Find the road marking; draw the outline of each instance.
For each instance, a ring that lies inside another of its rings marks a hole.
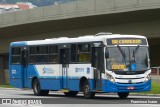
[[[0,92],[0,96],[5,96],[7,94],[1,94]]]
[[[155,107],[159,107],[159,104],[132,104],[135,105],[147,107],[149,106],[150,107],[154,106]]]
[[[158,106],[159,107],[160,105],[158,104],[153,105],[153,104],[150,106]]]
[[[43,106],[35,105],[29,105],[27,106],[34,107],[41,107]]]

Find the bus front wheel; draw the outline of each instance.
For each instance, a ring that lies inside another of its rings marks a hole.
[[[90,89],[90,87],[88,81],[85,81],[83,87],[83,92],[84,96],[86,99],[90,99],[94,97],[95,96],[95,92],[91,92]]]
[[[50,90],[41,90],[40,85],[40,83],[38,79],[34,79],[33,84],[33,89],[34,95],[39,96],[41,96],[48,95],[49,91]]]
[[[129,93],[130,92],[119,92],[117,93],[119,97],[119,98],[124,99],[128,97]]]

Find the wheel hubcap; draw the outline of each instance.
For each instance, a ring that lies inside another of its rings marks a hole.
[[[37,82],[35,85],[35,92],[38,93],[39,89],[39,84]]]
[[[85,87],[85,94],[88,95],[89,93],[89,86],[87,84]]]

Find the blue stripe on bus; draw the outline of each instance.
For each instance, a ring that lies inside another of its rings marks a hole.
[[[60,90],[64,88],[62,86],[63,82],[62,84],[62,79],[47,79],[49,78],[44,79],[40,78],[39,80],[41,84],[41,89],[46,90]],[[78,80],[67,80],[67,86],[66,84],[67,88],[68,89],[74,91],[79,91],[80,87],[79,88],[80,79],[76,79]],[[92,92],[94,89],[93,84],[94,80],[89,80],[88,79],[91,90]]]
[[[29,88],[32,88],[32,80],[35,75],[39,80],[41,84],[41,89],[46,90],[59,90],[63,88],[62,85],[63,80],[62,77],[62,76],[39,76],[38,72],[35,65],[28,65],[28,69],[27,82]],[[151,80],[150,80],[147,82],[136,84],[125,84],[113,83],[108,80],[102,80],[102,92],[140,92],[149,91],[151,88]],[[22,65],[11,65],[11,69],[15,69],[17,71],[16,74],[12,74],[12,76],[10,79],[12,85],[19,88],[23,88],[22,84],[23,80],[22,79],[20,70],[21,66]],[[67,79],[67,88],[70,90],[75,91],[79,91],[80,77],[81,76],[68,76]],[[94,79],[88,79],[91,90],[92,91],[94,91]],[[128,90],[127,88],[129,87],[132,86],[136,88],[133,90]],[[14,78],[11,78],[13,77],[14,75]],[[63,77],[63,78],[67,78],[65,77]],[[11,70],[10,72],[12,72]]]
[[[141,92],[150,91],[151,89],[151,80],[148,81],[143,83],[135,84],[125,84],[113,83],[108,80],[103,80],[103,83],[105,83],[102,88],[103,92]],[[129,90],[126,88],[130,87],[132,87],[130,86],[134,87],[134,90]]]

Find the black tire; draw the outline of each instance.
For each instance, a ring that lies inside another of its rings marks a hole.
[[[49,92],[49,90],[42,90],[43,95],[42,93],[43,96],[48,96]]]
[[[128,97],[129,93],[130,92],[119,92],[117,93],[119,97],[119,98],[124,99]]]
[[[38,79],[34,79],[33,84],[33,89],[34,95],[39,96],[41,96],[48,95],[49,91],[50,90],[41,90],[40,88],[40,84]]]
[[[78,91],[70,91],[68,92],[64,92],[65,96],[72,97],[76,96],[78,93]]]
[[[90,99],[95,97],[95,92],[91,92],[90,89],[90,87],[88,81],[85,81],[83,87],[83,92],[84,96],[86,99]]]

